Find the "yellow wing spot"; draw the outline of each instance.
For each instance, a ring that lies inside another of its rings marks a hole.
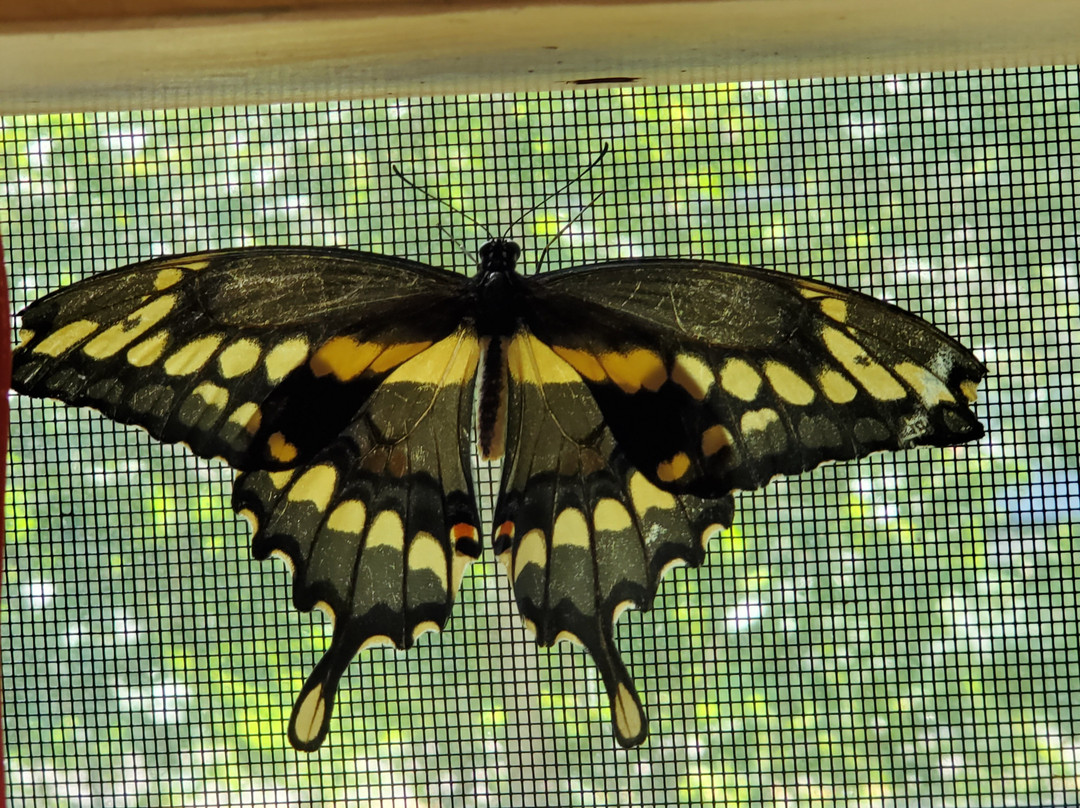
[[[228,421],[241,427],[252,436],[257,432],[261,423],[261,411],[257,404],[249,401],[238,406],[229,417]]]
[[[831,328],[823,328],[821,335],[826,347],[845,369],[853,377],[876,399],[884,401],[903,399],[907,394],[906,390],[892,375],[889,371],[869,357],[864,348],[839,330]]]
[[[99,327],[99,323],[88,320],[78,320],[63,326],[47,336],[34,348],[33,352],[50,356],[56,357],[68,350],[74,345],[94,333]]]
[[[710,427],[703,432],[701,441],[702,453],[705,457],[710,457],[716,454],[725,448],[733,444],[733,437],[728,429],[722,425],[718,424]]]
[[[546,384],[581,384],[581,376],[568,359],[564,359],[549,346],[529,333],[517,334],[509,343],[506,354],[510,375],[516,380],[535,385]]]
[[[336,486],[338,475],[336,468],[328,464],[321,464],[305,470],[288,491],[288,500],[292,502],[312,502],[320,513],[328,507]]]
[[[360,650],[364,651],[374,647],[396,647],[397,643],[392,638],[387,635],[373,635],[360,644]]]
[[[663,482],[668,483],[673,482],[682,478],[690,468],[691,462],[687,454],[679,452],[670,459],[662,462],[658,464],[656,470],[657,478]]]
[[[87,343],[83,348],[84,353],[91,358],[100,359],[111,357],[137,339],[168,315],[176,304],[175,295],[161,295],[130,314],[125,319],[102,332]]]
[[[286,440],[284,435],[280,432],[275,432],[267,439],[267,449],[271,457],[279,462],[286,463],[292,462],[298,456],[298,451],[295,446]]]
[[[367,511],[364,503],[358,500],[345,500],[337,505],[329,515],[326,524],[329,529],[343,533],[350,533],[359,535],[362,531],[365,524]]]
[[[818,375],[818,382],[826,397],[834,403],[845,404],[853,400],[857,393],[857,388],[845,377],[837,371],[827,368]]]
[[[727,526],[717,523],[713,523],[706,527],[701,534],[700,539],[701,548],[708,550],[708,546],[712,539],[719,538]]]
[[[398,343],[387,346],[370,364],[370,368],[373,373],[384,373],[393,369],[430,347],[432,343],[427,341],[408,343]],[[458,334],[447,339],[452,340],[451,344],[456,345]]]
[[[674,558],[664,564],[658,576],[658,580],[662,579],[673,569],[687,565],[687,561],[682,558]]]
[[[952,402],[956,400],[945,385],[927,368],[908,362],[904,362],[895,366],[895,372],[912,387],[926,405],[932,406],[940,402]]]
[[[847,311],[848,307],[846,301],[832,297],[824,297],[819,303],[820,308],[825,315],[837,322],[844,323],[847,318]]]
[[[775,392],[784,400],[792,404],[802,406],[810,404],[815,396],[815,391],[807,382],[788,366],[779,362],[771,361],[765,364],[763,368],[767,379]]]
[[[617,623],[625,612],[630,608],[636,605],[632,600],[625,600],[616,604],[613,610],[612,617],[612,622]]]
[[[296,576],[296,565],[284,550],[270,550],[270,557],[282,563],[288,571],[289,576]],[[315,603],[315,608],[319,609],[319,604]],[[254,530],[254,524],[252,529]]]
[[[326,711],[326,703],[323,697],[323,685],[318,685],[303,697],[295,709],[293,722],[294,732],[298,740],[303,744],[311,743],[320,733],[327,718]]]
[[[400,344],[393,350],[415,350],[413,358],[401,361],[400,365],[387,379],[386,384],[409,382],[424,385],[445,384],[470,381],[474,376],[479,357],[479,340],[466,329],[461,329],[436,343],[420,343]],[[370,367],[370,371],[378,373],[383,372],[384,352]]]
[[[517,579],[527,565],[534,564],[543,570],[547,564],[547,548],[543,532],[537,528],[526,532],[519,544],[514,557],[514,566],[513,581]]]
[[[778,413],[774,410],[770,408],[762,408],[764,409],[746,412],[742,417],[740,423],[740,427],[743,432],[764,431],[770,427],[773,423],[778,423],[780,419]]]
[[[557,345],[553,345],[552,349],[555,353],[572,367],[584,378],[593,382],[600,382],[606,379],[607,375],[597,358],[588,352]]]
[[[288,571],[289,576],[296,576],[296,565],[284,550],[270,550],[270,557],[282,563]],[[315,603],[315,608],[319,608],[319,604]],[[252,528],[253,532],[255,528],[253,524]]]
[[[372,521],[366,544],[368,548],[379,546],[391,547],[404,552],[404,527],[400,515],[392,510],[385,510],[378,513]]]
[[[719,381],[724,390],[735,397],[747,402],[753,401],[758,395],[762,382],[761,376],[745,361],[740,359],[729,359],[719,373]]]
[[[272,485],[279,490],[283,490],[295,474],[295,469],[288,469],[280,471],[267,472],[267,476]]]
[[[798,293],[807,299],[816,299],[828,295],[835,295],[836,289],[814,281],[801,278],[797,280]]]
[[[219,347],[223,340],[223,335],[210,335],[193,340],[177,350],[165,360],[163,367],[165,373],[171,376],[185,376],[196,372],[202,369]]]
[[[564,642],[577,646],[584,647],[584,644],[578,635],[568,630],[561,630],[556,636],[551,645],[553,646],[559,643]],[[536,633],[534,627],[533,631]]]
[[[407,567],[409,571],[427,570],[435,574],[444,590],[448,588],[449,581],[448,576],[447,559],[443,548],[434,536],[426,532],[418,532],[410,543],[407,562]]]
[[[154,280],[154,286],[156,290],[162,291],[176,284],[183,278],[183,274],[182,270],[176,267],[168,267],[159,271]]]
[[[206,268],[210,265],[211,261],[209,258],[198,259],[200,258],[191,257],[189,260],[177,264],[178,267],[186,270],[195,272],[200,271]]]
[[[588,524],[582,511],[576,508],[565,508],[557,515],[552,531],[552,546],[575,546],[587,549],[590,547],[590,533]]]
[[[218,357],[218,364],[221,374],[225,378],[234,378],[250,372],[256,365],[261,355],[261,349],[258,343],[250,339],[239,339],[225,348]]]
[[[164,329],[157,332],[129,349],[126,355],[127,360],[133,367],[147,367],[158,361],[163,354],[169,338],[168,332]]]
[[[249,509],[244,508],[238,511],[238,515],[245,519],[248,522],[250,531],[253,534],[258,532],[259,526],[259,520],[255,513]]]
[[[349,336],[341,336],[330,339],[318,348],[309,361],[313,374],[317,377],[333,374],[338,380],[345,382],[350,381],[360,375],[382,351],[384,346],[374,343],[366,342],[362,343]]]
[[[670,510],[676,507],[677,502],[674,496],[662,490],[653,484],[640,472],[636,471],[631,475],[629,487],[630,495],[633,506],[638,515],[643,517],[649,509]]]
[[[510,545],[507,545],[507,549],[498,555],[497,559],[503,567],[508,577],[509,577],[512,582],[514,579],[512,563],[513,565],[513,556]]]
[[[658,390],[667,379],[667,370],[663,360],[657,353],[640,348],[625,353],[611,352],[600,355],[599,360],[610,379],[625,392],[633,394],[643,388],[652,391]]]
[[[269,380],[273,383],[279,382],[283,379],[292,371],[306,360],[310,347],[308,341],[302,337],[294,337],[281,342],[269,351],[264,360],[264,369]]]
[[[672,381],[685,389],[694,399],[701,401],[706,397],[714,382],[714,374],[710,367],[700,358],[691,354],[679,354],[672,365],[670,376]]]
[[[617,500],[612,498],[603,498],[597,504],[594,510],[593,521],[595,528],[599,531],[619,532],[632,527],[632,519],[625,506]]]
[[[227,406],[229,398],[229,392],[224,388],[210,382],[204,382],[193,389],[191,394],[201,398],[207,407],[217,410],[223,410]]]
[[[968,380],[964,380],[959,385],[961,392],[965,397],[969,403],[974,403],[977,398],[977,389],[980,382]]]
[[[412,635],[413,640],[417,639],[424,634],[432,631],[437,632],[441,631],[439,625],[433,621],[429,620],[420,622],[413,628]]]
[[[612,706],[615,725],[619,737],[629,740],[635,739],[641,734],[644,724],[644,717],[635,699],[625,684],[619,683],[617,687]]]

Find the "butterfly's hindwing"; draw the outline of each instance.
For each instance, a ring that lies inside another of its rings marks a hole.
[[[509,575],[521,613],[543,646],[568,638],[583,644],[594,658],[609,694],[616,737],[625,746],[634,746],[645,737],[647,724],[636,690],[614,644],[613,627],[621,609],[629,603],[642,610],[650,608],[663,570],[675,560],[697,565],[704,559],[706,541],[731,522],[733,507],[731,496],[709,502],[660,490],[626,461],[581,377],[566,362],[526,330],[507,341],[508,375],[506,457],[496,515],[494,547]]]
[[[711,497],[759,487],[778,474],[796,474],[828,461],[861,457],[878,450],[906,448],[918,444],[951,445],[980,437],[983,430],[968,407],[986,369],[965,349],[920,319],[858,293],[765,270],[681,261],[621,262],[538,277],[538,302],[530,325],[583,377],[627,458],[661,488]]]
[[[287,468],[311,456],[347,424],[358,407],[396,366],[454,330],[462,317],[458,293],[464,278],[400,260],[334,250],[274,249],[224,251],[158,259],[98,275],[40,299],[21,313],[24,342],[14,356],[13,383],[18,391],[93,406],[118,422],[138,424],[165,442],[185,442],[201,457],[221,457],[237,469]]]
[[[237,480],[233,507],[249,516],[254,526],[253,553],[257,559],[273,554],[286,558],[293,570],[294,604],[305,612],[320,604],[333,616],[332,643],[298,696],[290,724],[290,739],[299,749],[317,749],[325,736],[339,679],[360,647],[380,640],[407,649],[421,632],[444,627],[466,565],[479,555],[475,494],[469,468],[469,435],[479,344],[475,332],[464,328],[408,360],[387,377],[344,431],[305,465],[279,472],[247,472]]]

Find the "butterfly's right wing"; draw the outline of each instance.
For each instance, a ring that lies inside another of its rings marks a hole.
[[[98,275],[45,297],[22,312],[24,342],[15,354],[14,387],[20,392],[95,407],[116,420],[141,425],[161,441],[185,441],[199,456],[220,456],[240,471],[232,503],[254,523],[253,554],[260,559],[273,554],[285,559],[293,571],[293,601],[301,611],[323,606],[335,621],[332,643],[299,694],[288,731],[295,747],[311,751],[324,740],[339,679],[360,646],[377,639],[407,648],[419,632],[444,625],[466,564],[479,554],[475,498],[469,464],[473,390],[480,348],[476,332],[464,321],[464,277],[398,259],[335,250],[267,248],[216,252],[159,259]]]
[[[255,532],[252,551],[258,559],[273,554],[286,560],[294,573],[294,605],[305,612],[319,605],[333,618],[334,628],[331,644],[299,693],[289,724],[289,738],[296,748],[309,751],[319,747],[326,734],[339,681],[358,649],[377,642],[407,649],[421,632],[444,627],[466,566],[479,555],[478,520],[470,471],[472,404],[480,347],[475,331],[467,325],[402,364],[384,380],[343,432],[301,467],[278,472],[248,471],[237,480],[233,506],[252,521]]]

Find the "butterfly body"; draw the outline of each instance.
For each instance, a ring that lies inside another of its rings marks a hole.
[[[733,520],[733,494],[823,463],[921,444],[952,445],[980,437],[983,430],[969,408],[985,369],[968,350],[920,319],[856,292],[763,269],[700,261],[626,260],[530,276],[517,274],[518,245],[498,238],[481,247],[478,271],[470,278],[404,259],[334,249],[257,247],[161,258],[106,272],[42,298],[22,312],[23,341],[15,355],[14,384],[18,391],[96,407],[119,422],[140,424],[162,441],[183,441],[202,457],[220,457],[239,471],[232,504],[254,524],[253,555],[282,557],[293,570],[293,601],[302,611],[322,606],[335,621],[331,644],[300,692],[289,726],[290,739],[299,749],[317,749],[327,733],[337,684],[358,649],[382,641],[406,649],[422,631],[444,627],[465,568],[483,549],[472,463],[474,452],[502,466],[490,535],[492,549],[505,566],[522,616],[542,646],[572,638],[590,650],[609,694],[616,737],[625,747],[641,743],[648,729],[641,703],[614,644],[613,623],[626,605],[649,609],[663,571],[673,563],[701,564],[709,540]]]

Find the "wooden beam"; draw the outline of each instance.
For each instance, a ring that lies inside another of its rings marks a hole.
[[[564,89],[601,84],[645,85],[933,71],[1080,62],[1080,17],[1075,0],[903,0],[723,0],[716,2],[460,2],[364,2],[360,0],[146,0],[104,0],[96,4],[66,0],[0,0],[0,113],[15,113],[198,106],[351,98]]]

